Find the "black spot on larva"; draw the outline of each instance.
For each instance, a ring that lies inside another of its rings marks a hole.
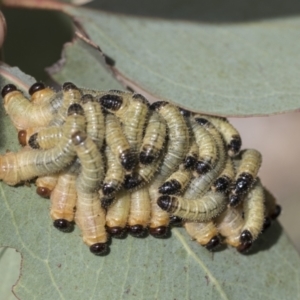
[[[73,230],[73,223],[68,221],[64,219],[58,219],[53,222],[54,227],[63,232],[69,232]]]
[[[139,160],[142,164],[147,165],[152,163],[156,157],[155,155],[154,155],[152,150],[142,150],[139,155]]]
[[[208,123],[210,122],[206,119],[204,118],[195,118],[195,120],[199,125],[203,126],[207,124]]]
[[[102,191],[105,196],[112,194],[112,193],[116,192],[116,191],[115,187],[110,185],[111,184],[104,183],[102,187]]]
[[[33,133],[35,134],[31,135],[28,141],[28,145],[33,149],[39,149],[40,147],[37,141],[38,133]]]
[[[223,177],[220,177],[214,182],[214,186],[217,192],[226,192],[230,186],[231,180],[226,176],[221,176]]]
[[[74,114],[83,115],[84,115],[84,111],[81,105],[77,103],[74,103],[70,105],[68,109],[67,114],[69,116]]]
[[[70,82],[65,82],[63,85],[63,90],[65,91],[74,90],[78,90],[77,86],[74,84]]]
[[[264,221],[262,232],[266,231],[271,225],[272,221],[270,217],[266,217]]]
[[[116,95],[108,94],[99,98],[99,100],[98,100],[103,107],[110,110],[115,111],[119,110],[123,102],[123,97],[119,95]]]
[[[197,161],[196,166],[195,164],[195,169],[198,174],[202,174],[201,175],[206,173],[211,170],[211,166],[209,162],[203,161]]]
[[[254,180],[252,175],[248,173],[242,173],[238,178],[235,183],[234,190],[236,194],[240,194],[244,193],[249,189],[253,182],[253,180]]]
[[[165,196],[161,196],[157,199],[157,203],[160,208],[164,210],[169,212],[172,211],[172,199],[170,196],[166,195],[163,195]]]
[[[94,99],[92,95],[90,94],[84,94],[81,98],[81,103],[86,104],[84,103],[93,102],[94,100]]]
[[[240,195],[232,194],[229,197],[229,206],[231,207],[235,207],[239,204],[242,199],[242,197]]]
[[[90,246],[90,252],[96,255],[106,255],[108,252],[108,245],[105,243],[97,243]]]
[[[2,95],[3,99],[8,93],[15,91],[17,91],[17,89],[15,85],[11,84],[8,84],[4,86],[2,90]]]
[[[205,246],[206,249],[210,251],[213,251],[216,247],[220,245],[220,238],[218,236],[214,236]]]
[[[143,95],[139,94],[133,94],[132,97],[132,99],[140,100],[140,101],[149,107],[150,106],[149,102]]]
[[[120,154],[120,158],[122,166],[128,171],[132,170],[135,166],[137,162],[136,159],[136,157],[129,148],[128,150],[124,151]]]
[[[180,217],[176,216],[172,215],[174,216],[170,216],[170,218],[169,225],[172,226],[182,226],[183,219]]]
[[[37,82],[35,83],[30,87],[28,92],[29,92],[30,95],[33,95],[35,92],[45,89],[45,85],[44,84],[40,82]]]
[[[184,162],[184,165],[186,169],[194,169],[196,165],[197,162],[197,158],[193,156],[187,156]]]
[[[133,174],[131,175],[126,175],[125,178],[124,183],[123,185],[125,189],[129,190],[137,187],[138,186],[143,183],[143,179],[139,176],[137,174]]]
[[[168,104],[168,102],[164,101],[159,101],[155,102],[150,105],[150,109],[154,110],[158,110],[162,107]]]
[[[84,142],[87,138],[87,134],[85,132],[77,131],[78,132],[74,132],[71,137],[72,139],[73,144],[75,145],[79,145],[79,144]]]
[[[230,150],[235,154],[237,154],[240,150],[242,143],[242,141],[240,137],[241,136],[235,135],[232,140],[231,140],[229,145],[228,146],[229,150]]]
[[[280,214],[281,214],[281,210],[282,210],[280,205],[276,205],[275,209],[271,216],[270,216],[272,219],[273,220],[277,219]]]
[[[36,192],[38,195],[44,198],[49,198],[51,194],[51,190],[45,187],[37,187]]]
[[[27,131],[25,130],[20,130],[18,133],[18,139],[19,143],[23,146],[25,146],[27,142],[26,140],[27,136]]]
[[[129,234],[135,237],[140,237],[138,238],[145,237],[148,233],[148,228],[143,227],[142,225],[136,224],[137,225],[128,226],[128,230]]]
[[[191,113],[191,112],[185,109],[181,108],[179,108],[179,110],[182,116],[186,118],[190,117]]]
[[[181,185],[178,181],[173,179],[173,180],[168,181],[164,183],[160,188],[159,186],[159,193],[163,194],[172,195],[170,194],[175,194],[181,190]]]
[[[164,238],[169,236],[170,235],[170,231],[169,227],[165,226],[159,226],[161,227],[149,228],[149,232],[153,237],[158,238]]]

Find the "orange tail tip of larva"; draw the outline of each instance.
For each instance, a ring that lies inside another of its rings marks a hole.
[[[1,93],[3,98],[8,94],[14,91],[17,91],[17,87],[14,85],[12,84],[8,84],[4,86]]]
[[[90,246],[90,252],[96,255],[100,255],[100,256],[108,254],[109,250],[109,248],[107,244],[108,243],[97,243]]]
[[[35,93],[42,90],[46,88],[44,84],[40,82],[37,82],[33,84],[29,89],[29,91],[28,91],[31,96]]]
[[[20,130],[18,133],[18,140],[21,146],[24,146],[22,147],[26,146],[27,142],[26,143],[27,137],[27,131],[25,130]]]
[[[63,219],[58,219],[54,221],[53,224],[55,228],[63,232],[69,232],[73,231],[74,227],[74,226],[73,222],[71,222],[67,220]]]
[[[84,142],[87,138],[87,134],[84,132],[78,131],[74,133],[73,132],[71,139],[72,137],[72,141],[75,146],[76,146]]]
[[[38,195],[44,198],[49,198],[51,194],[51,190],[45,187],[37,187],[36,192]]]

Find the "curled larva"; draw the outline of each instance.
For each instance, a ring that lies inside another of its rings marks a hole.
[[[234,162],[237,164],[237,168],[235,180],[234,184],[229,197],[229,206],[235,206],[239,204],[241,200],[241,195],[245,194],[249,189],[254,182],[257,176],[257,174],[261,165],[262,159],[260,152],[254,149],[245,149],[240,154],[240,158]]]
[[[36,192],[36,193],[42,197],[47,198],[51,195],[51,193],[55,187],[57,183],[58,178],[58,174],[51,174],[49,175],[41,176],[37,178],[35,183],[37,187]]]
[[[165,143],[167,131],[166,123],[164,119],[155,111],[151,111],[151,115],[150,116],[145,130],[145,134],[143,138],[142,145],[140,149],[139,159],[142,164],[147,165],[152,163],[159,155],[162,150]]]
[[[199,244],[205,247],[210,251],[214,249],[220,244],[220,240],[216,226],[213,221],[209,221],[207,222],[186,222],[185,221],[184,226],[187,232],[191,237],[192,239],[197,241]]]
[[[28,91],[31,97],[31,102],[35,104],[40,105],[44,103],[48,103],[52,97],[56,94],[56,92],[50,88],[46,87],[45,86],[44,84],[40,82],[35,82],[29,89],[29,91]]]
[[[148,111],[149,104],[147,100],[140,94],[134,94],[118,91],[110,91],[112,92],[99,98],[99,101],[103,107],[109,111],[117,116],[120,120],[122,124],[122,128],[124,133],[133,152],[136,154],[140,147],[142,142],[143,132],[147,118],[149,109]]]
[[[51,126],[49,127],[45,127],[38,130],[28,138],[27,144],[33,149],[49,149],[56,146],[62,136],[62,127],[55,126]],[[27,131],[27,137],[30,132],[28,129]]]
[[[125,176],[125,171],[120,162],[111,150],[109,146],[106,146],[105,150],[105,154],[107,165],[105,176],[102,187],[102,191],[104,196],[110,196],[108,195],[114,196],[115,192],[121,189]]]
[[[234,126],[230,123],[228,121],[226,118],[210,116],[205,116],[220,132],[225,140],[228,151],[228,155],[232,157],[238,154],[240,150],[242,143],[242,141],[239,133]]]
[[[122,191],[118,193],[117,194],[115,200],[112,204],[108,207],[106,217],[106,227],[107,231],[110,235],[115,237],[122,236],[126,230],[126,226],[130,209],[130,201],[131,203],[130,195],[128,192]]]
[[[72,137],[76,152],[81,164],[81,171],[76,182],[77,198],[75,218],[75,222],[79,227],[82,233],[83,241],[89,246],[92,253],[99,255],[106,253],[107,249],[107,234],[105,228],[105,211],[101,206],[99,199],[99,195],[97,191],[99,187],[99,183],[103,180],[104,172],[102,158],[101,154],[93,141],[83,132],[75,132]]]
[[[97,146],[99,150],[102,148],[105,134],[105,121],[101,106],[95,100],[93,96],[89,94],[86,94],[82,96],[81,100],[81,104],[84,110],[87,124],[86,131],[88,135],[94,142]]]
[[[43,101],[41,104],[37,105],[31,102],[12,84],[8,84],[2,88],[2,96],[4,99],[4,107],[6,111],[13,123],[15,127],[19,130],[26,129],[32,127],[40,127],[45,126],[52,120],[53,116],[58,110],[61,105],[61,94],[53,94],[53,91],[49,90],[48,92],[51,93],[51,97],[48,98],[49,101]]]
[[[82,93],[80,89],[72,83],[68,82],[67,82],[63,84],[62,97],[62,104],[55,115],[49,123],[50,126],[61,126],[64,122],[67,116],[67,111],[70,105],[80,103]]]
[[[240,240],[243,248],[248,249],[261,232],[262,232],[265,218],[265,196],[264,189],[260,182],[259,177],[253,187],[249,192],[246,197],[246,198],[243,202],[244,224],[241,230]]]
[[[214,138],[210,133],[205,127],[198,123],[199,116],[197,115],[194,117],[190,117],[189,122],[196,142],[198,146],[198,160],[195,166],[195,169],[198,174],[204,174],[213,169],[216,164],[218,160],[218,147]]]
[[[107,114],[106,117],[106,134],[105,132],[106,143],[117,158],[126,171],[132,170],[136,164],[137,159],[130,146],[122,130],[120,122],[117,117],[112,114]]]
[[[202,197],[198,199],[191,199],[187,200],[180,196],[173,196],[165,195],[159,197],[157,202],[160,207],[171,214],[180,217],[185,220],[191,221],[204,222],[210,221],[224,210],[227,204],[227,198],[224,193],[216,192],[209,191]]]
[[[151,202],[149,193],[147,185],[143,187],[136,190],[131,193],[131,201],[130,212],[128,218],[128,231],[134,236],[144,236],[146,232],[146,228],[148,227],[150,221],[151,211]]]
[[[17,153],[7,153],[0,157],[0,179],[10,185],[14,185],[22,181],[29,180],[37,176],[42,176],[59,172],[61,170],[68,165],[74,160],[76,154],[72,143],[71,136],[75,131],[81,130],[85,130],[85,125],[79,120],[83,118],[83,110],[79,104],[70,105],[68,112],[69,115],[63,127],[63,135],[56,147],[46,150],[37,150],[21,151]]]

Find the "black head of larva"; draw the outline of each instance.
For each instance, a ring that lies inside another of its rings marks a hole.
[[[63,91],[76,90],[78,90],[78,87],[74,84],[70,82],[65,82],[63,85]]]
[[[39,149],[40,147],[37,141],[38,133],[33,133],[35,134],[31,135],[28,141],[28,145],[33,149]]]
[[[53,222],[54,227],[63,232],[69,232],[73,230],[73,223],[68,221],[64,219],[58,219]]]
[[[136,188],[138,186],[143,183],[143,179],[136,174],[131,174],[133,175],[127,175],[125,176],[124,185],[123,183],[124,188],[128,190]]]
[[[217,247],[220,245],[220,238],[218,236],[214,236],[205,246],[206,249],[210,251],[212,251]]]
[[[107,208],[115,201],[115,197],[102,197],[101,200],[101,204],[102,208],[108,209]]]
[[[203,161],[197,161],[196,166],[195,164],[195,169],[197,173],[201,175],[206,173],[210,171],[211,170],[211,166],[209,162]]]
[[[168,104],[168,102],[166,101],[159,101],[155,102],[150,105],[150,109],[153,110],[158,110],[162,107]]]
[[[68,109],[67,114],[68,116],[76,114],[80,115],[84,115],[84,111],[81,105],[77,103],[74,103],[70,105]]]
[[[240,195],[232,194],[229,197],[229,206],[231,207],[235,207],[241,202],[242,198]]]
[[[190,117],[191,116],[191,112],[185,109],[181,108],[179,108],[179,110],[182,116],[186,118]]]
[[[139,155],[139,160],[142,164],[147,165],[152,163],[156,157],[157,156],[153,155],[153,151],[143,150],[142,150]]]
[[[78,131],[74,133],[73,133],[71,137],[72,139],[72,141],[75,146],[80,144],[84,142],[87,138],[87,134],[84,132]]]
[[[168,181],[163,184],[163,185],[159,187],[159,193],[164,194],[170,195],[175,194],[181,190],[181,185],[178,181],[173,179],[173,180]]]
[[[169,236],[170,234],[170,228],[166,226],[158,226],[160,227],[150,228],[149,227],[149,232],[153,237],[158,238],[165,238]]]
[[[214,186],[217,192],[225,192],[229,189],[231,181],[227,176],[221,176],[223,177],[219,177],[214,183]]]
[[[187,156],[184,162],[184,165],[186,169],[194,169],[196,165],[197,162],[197,158],[193,156]]]
[[[157,199],[157,203],[160,208],[166,211],[170,212],[172,209],[172,198],[170,196],[166,195],[162,196],[161,196]]]
[[[270,216],[272,220],[273,220],[277,219],[280,214],[281,214],[281,210],[282,210],[280,205],[276,205],[274,212],[270,215],[272,216]]]
[[[119,95],[116,95],[108,94],[99,98],[99,100],[98,100],[103,107],[110,110],[115,111],[119,110],[123,102],[123,97]]]
[[[228,146],[229,151],[233,151],[232,152],[234,155],[238,153],[240,151],[242,143],[242,141],[240,137],[241,136],[235,135],[234,135]]]
[[[111,186],[110,184],[104,183],[102,187],[102,191],[105,196],[112,194],[115,192],[116,192],[116,191],[115,187]]]
[[[253,180],[254,180],[252,175],[248,173],[242,173],[236,181],[235,183],[234,190],[236,194],[240,194],[244,193],[249,189],[253,182]]]
[[[45,89],[45,85],[44,84],[40,82],[37,82],[33,84],[29,89],[29,91],[28,91],[31,96],[35,93],[41,90]]]
[[[183,219],[180,217],[173,215],[174,216],[170,216],[170,218],[169,225],[172,226],[181,226],[183,222]]]
[[[108,248],[109,250],[107,243],[97,243],[90,246],[90,252],[96,255],[106,255],[108,252]]]
[[[253,240],[252,234],[247,230],[245,230],[241,233],[240,240],[241,244],[237,247],[237,249],[240,253],[244,253],[252,246]]]
[[[84,94],[81,98],[81,103],[84,104],[89,102],[93,102],[94,101],[94,97],[90,94]]]
[[[138,237],[139,238],[147,236],[148,232],[148,228],[143,227],[142,225],[136,224],[137,225],[128,226],[128,230],[129,234],[135,237]]]
[[[195,118],[195,120],[199,125],[204,126],[210,122],[206,119],[204,118]]]
[[[16,91],[17,91],[17,89],[15,85],[11,84],[8,84],[4,86],[2,90],[2,94],[1,92],[3,98],[8,94],[11,92]]]
[[[110,236],[117,238],[121,238],[125,236],[127,232],[127,228],[117,227],[106,227],[106,229]]]
[[[266,217],[264,221],[262,232],[266,231],[271,225],[272,223],[272,221],[270,217]]]
[[[128,171],[132,170],[135,166],[137,162],[136,156],[132,152],[131,150],[126,150],[120,154],[120,158],[122,166]]]

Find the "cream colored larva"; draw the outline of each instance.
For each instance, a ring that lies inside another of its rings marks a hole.
[[[122,128],[124,133],[133,152],[137,154],[137,152],[141,146],[144,128],[147,120],[149,103],[142,95],[138,94],[127,93],[119,91],[109,91],[109,93],[99,98],[99,101],[103,107],[109,111],[117,116],[120,120],[122,124]]]
[[[52,120],[53,116],[58,110],[61,105],[62,101],[61,95],[55,93],[51,90],[47,89],[46,93],[50,94],[49,97],[45,97],[50,101],[44,101],[40,105],[36,105],[28,100],[14,85],[8,83],[2,90],[2,96],[4,99],[4,107],[6,111],[17,130],[22,130],[27,129],[33,127],[40,127],[45,126]]]
[[[40,129],[29,137],[27,144],[33,149],[49,149],[56,146],[59,142],[63,134],[62,127],[56,126],[52,126],[48,127],[45,127]],[[30,131],[27,130],[27,136]]]
[[[77,132],[72,135],[72,140],[81,163],[82,168],[76,182],[77,198],[75,218],[75,221],[82,233],[83,241],[89,246],[92,253],[99,255],[106,253],[107,249],[107,234],[105,228],[105,211],[101,206],[99,199],[98,188],[99,190],[99,183],[103,180],[104,172],[102,157],[95,143],[83,132]]]
[[[220,132],[222,135],[226,143],[228,151],[228,155],[232,157],[236,156],[239,152],[242,144],[242,141],[239,133],[236,129],[232,124],[230,124],[226,118],[209,116],[205,116]]]
[[[84,119],[83,110],[79,104],[70,105],[68,112],[69,115],[63,127],[63,134],[61,139],[57,146],[48,150],[32,150],[15,153],[7,153],[0,157],[0,179],[10,185],[15,185],[19,182],[29,180],[37,176],[42,176],[59,172],[61,170],[68,165],[74,160],[76,153],[72,144],[71,135],[76,131],[81,130],[85,130],[85,124],[80,120]]]
[[[48,198],[55,187],[57,183],[58,179],[58,174],[51,174],[49,175],[41,176],[36,179],[35,184],[37,187],[36,191],[38,195],[42,196],[40,197]]]
[[[218,230],[215,224],[212,220],[207,222],[186,222],[185,221],[184,226],[187,232],[191,237],[192,239],[197,241],[202,246],[206,247],[206,249],[211,250],[215,249],[220,243],[220,239],[218,234]]]
[[[112,204],[108,207],[106,217],[106,229],[108,233],[112,236],[117,237],[122,236],[124,232],[125,234],[126,228],[126,226],[130,209],[131,201],[130,195],[128,192],[122,191],[117,193],[115,200]]]
[[[122,130],[121,124],[115,115],[111,114],[107,114],[106,117],[106,134],[105,132],[106,143],[117,158],[126,171],[132,170],[136,164],[137,160],[136,156],[133,152]]]

